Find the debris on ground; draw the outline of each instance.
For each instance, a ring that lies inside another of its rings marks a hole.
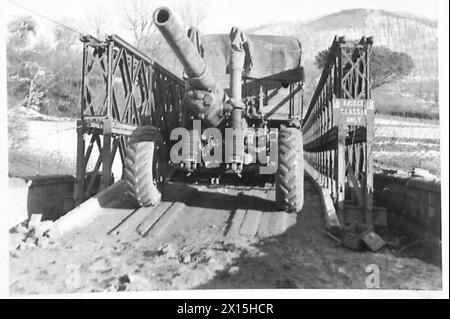
[[[386,246],[386,242],[375,232],[373,227],[374,226],[356,222],[353,222],[343,226],[341,234],[332,234],[329,232],[326,234],[335,241],[339,243],[343,246],[355,251],[361,251],[368,248],[370,250],[374,252],[378,251],[382,248]]]
[[[177,248],[174,244],[170,243],[168,243],[159,248],[159,251],[163,253],[167,258],[173,258],[173,259],[177,258]]]
[[[420,168],[413,168],[411,172],[411,176],[414,177],[419,177],[430,180],[435,180],[436,178],[436,176],[432,174],[427,170]]]
[[[53,226],[53,221],[42,221],[42,214],[32,214],[29,219],[29,220],[19,224],[14,227],[10,230],[10,242],[9,249],[13,250],[17,249],[24,250],[33,248],[37,246],[44,249],[53,244],[55,244],[53,240],[49,238],[48,233],[49,229]]]
[[[239,267],[237,266],[232,266],[228,269],[228,273],[231,275],[236,275],[239,271]]]

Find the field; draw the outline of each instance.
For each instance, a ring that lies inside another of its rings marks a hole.
[[[380,115],[377,115],[375,122],[375,133],[374,160],[375,168],[382,169],[391,169],[398,170],[398,173],[408,173],[415,168],[425,169],[438,178],[440,177],[440,129],[438,120],[428,120]]]
[[[9,119],[15,119],[14,127],[9,130],[9,177],[28,178],[37,175],[66,174],[71,175],[75,175],[76,167],[77,138],[76,129],[76,121],[71,119],[62,119],[31,112],[21,108],[9,113]],[[113,164],[113,173],[120,178],[121,172],[120,173],[121,164],[118,156],[116,160]],[[96,160],[98,156],[98,152],[95,147],[92,152],[91,160],[88,164],[88,169],[93,169]],[[19,117],[21,122],[16,122]]]
[[[376,113],[382,115],[388,115],[398,117],[417,118],[431,120],[439,120],[439,103],[437,93],[438,82],[432,80],[417,82],[407,79],[400,81],[395,81],[379,87],[373,90],[372,97],[375,102]]]

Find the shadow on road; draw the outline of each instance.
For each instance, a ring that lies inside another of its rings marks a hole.
[[[406,258],[398,258],[386,249],[378,253],[366,252],[355,252],[347,249],[326,236],[321,201],[310,180],[305,180],[305,202],[303,210],[297,216],[295,225],[289,228],[282,235],[260,240],[241,250],[234,246],[239,252],[239,256],[233,260],[231,264],[222,270],[216,271],[214,277],[206,283],[198,286],[197,289],[222,289],[283,288],[334,289],[338,288],[347,289],[366,289],[367,267],[371,264],[380,268],[380,287],[387,289],[439,289],[442,285],[441,272],[439,268],[416,259]],[[263,210],[271,209],[274,205],[261,198],[256,201],[267,204]],[[217,194],[218,198],[225,195]]]
[[[213,188],[204,187],[201,189],[185,184],[179,183],[172,183],[174,184],[167,185],[163,197],[163,201],[179,201],[197,208],[212,209],[216,209],[219,207],[223,210],[250,209],[258,210],[263,208],[265,212],[274,212],[279,211],[276,206],[273,200],[247,194],[245,190],[240,191],[238,201],[235,193],[224,193],[218,192]],[[184,198],[180,194],[191,192],[195,194],[194,198],[190,197]],[[221,206],[217,206],[219,202]],[[249,190],[252,188],[246,188]]]

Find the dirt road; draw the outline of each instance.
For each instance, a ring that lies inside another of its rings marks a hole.
[[[439,289],[441,285],[441,270],[420,260],[396,257],[386,250],[378,253],[357,253],[343,248],[326,236],[320,200],[312,184],[307,179],[304,210],[297,216],[276,211],[273,204],[274,190],[252,189],[209,188],[205,186],[188,186],[176,184],[170,186],[163,202],[158,207],[133,210],[121,197],[104,209],[104,214],[87,227],[69,233],[45,249],[13,250],[10,255],[10,293],[15,294],[27,294],[137,290],[226,288],[365,288],[366,266],[375,263],[380,269],[380,288],[407,289]]]

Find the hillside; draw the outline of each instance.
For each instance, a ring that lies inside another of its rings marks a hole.
[[[438,62],[438,45],[437,22],[435,21],[409,15],[403,15],[380,10],[352,9],[338,12],[304,24],[283,23],[264,26],[250,30],[249,33],[291,35],[296,36],[302,43],[306,59],[313,59],[317,52],[328,47],[331,43],[334,35],[344,35],[349,39],[357,39],[363,35],[374,36],[375,44],[379,46],[386,46],[390,49],[408,53],[413,57],[416,66],[415,75],[427,78],[437,78]]]
[[[247,33],[289,35],[297,37],[301,41],[303,48],[305,65],[310,83],[308,86],[311,91],[320,72],[314,68],[313,60],[317,52],[329,47],[335,35],[344,35],[348,39],[358,39],[365,35],[374,37],[375,45],[380,46],[385,46],[393,50],[408,53],[414,60],[415,68],[410,76],[402,81],[401,85],[395,85],[402,88],[398,93],[413,98],[418,98],[422,101],[436,105],[437,100],[438,66],[438,37],[437,22],[424,18],[378,10],[360,9],[352,9],[334,13],[306,23],[275,23],[248,30]]]

